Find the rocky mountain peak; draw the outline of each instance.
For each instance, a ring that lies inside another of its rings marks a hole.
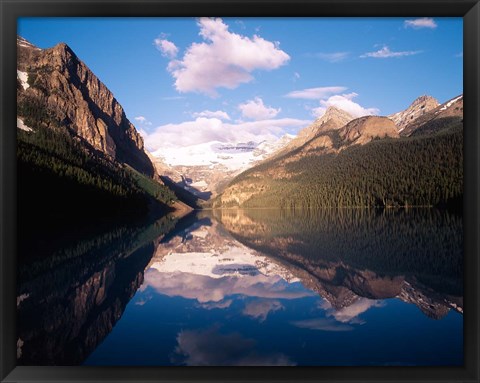
[[[316,119],[312,124],[305,128],[300,131],[297,138],[290,143],[298,147],[301,146],[318,135],[319,133],[326,132],[330,130],[336,130],[341,128],[349,122],[354,119],[350,114],[345,111],[334,106],[329,106],[323,115]]]
[[[353,119],[353,117],[347,112],[346,111],[335,106],[329,106],[326,110],[324,114],[320,119],[329,120],[327,119],[336,118]]]
[[[33,44],[28,41],[24,38],[20,36],[17,35],[17,45],[18,47],[32,49],[39,50],[41,49],[37,47]]]
[[[305,145],[306,143],[322,136],[328,131],[337,130],[343,127],[352,120],[354,119],[349,113],[335,106],[329,106],[323,115],[319,117],[311,124],[300,131],[297,136],[270,156],[269,158],[275,158]]]
[[[144,151],[143,140],[132,123],[128,120],[122,107],[112,93],[74,52],[66,43],[60,43],[51,48],[40,50],[21,37],[17,37],[17,76],[21,77],[17,92],[18,118],[30,118],[33,116],[21,115],[30,110],[27,105],[41,105],[49,117],[48,121],[37,121],[36,123],[66,127],[93,147],[120,162],[126,163],[141,172],[150,176],[154,176],[154,167]]]
[[[443,129],[453,122],[463,120],[463,94],[451,99],[423,114],[413,121],[414,122],[409,123],[401,133],[402,135],[407,136],[420,134],[431,133]]]
[[[387,116],[396,124],[398,132],[402,132],[404,130],[419,117],[438,107],[439,103],[436,99],[430,96],[426,95],[422,95],[414,100],[408,108],[403,111]]]
[[[315,120],[311,127],[318,131],[317,129],[321,128],[321,131],[325,131],[333,129],[338,129],[342,127],[349,122],[355,118],[349,114],[349,113],[337,107],[333,106],[329,106],[326,110],[324,114]]]
[[[78,59],[74,52],[67,44],[62,42],[63,43],[59,43],[52,48],[51,49],[55,54],[60,56],[64,60],[68,61],[72,59]]]
[[[430,103],[437,104],[438,106],[438,102],[434,97],[427,95],[421,95],[414,100],[410,106],[414,106],[421,105],[425,103]]]

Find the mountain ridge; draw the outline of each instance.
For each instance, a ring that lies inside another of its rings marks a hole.
[[[436,108],[439,104],[438,100],[430,96],[426,95],[422,95],[417,98],[404,110],[387,116],[389,118],[394,122],[398,129],[398,132],[401,133],[415,120],[426,113]]]
[[[137,170],[151,177],[155,176],[154,167],[144,150],[143,139],[126,116],[124,110],[112,93],[74,52],[66,43],[60,43],[51,48],[40,49],[19,36],[17,42],[18,51],[17,70],[17,79],[21,75],[26,78],[27,87],[21,81],[17,81],[17,116],[29,127],[32,123],[32,111],[37,112],[40,107],[43,113],[48,115],[48,121],[43,120],[40,124],[48,126],[52,124],[66,127],[98,150],[118,161],[127,163]]]
[[[238,175],[212,203],[212,207],[281,207],[392,206],[454,204],[461,200],[463,184],[462,161],[463,142],[462,127],[462,95],[451,100],[425,113],[404,129],[410,137],[399,134],[398,127],[390,118],[379,116],[364,116],[351,121],[341,128],[319,133],[300,147],[270,158]],[[430,99],[424,97],[418,99],[420,103]],[[438,167],[445,169],[438,173],[433,170]],[[416,181],[412,174],[418,174]]]

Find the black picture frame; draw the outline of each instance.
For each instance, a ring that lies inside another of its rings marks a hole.
[[[396,382],[479,382],[479,376],[479,263],[479,204],[480,142],[479,137],[480,5],[478,0],[365,0],[279,0],[236,0],[232,1],[210,0],[101,0],[68,1],[54,0],[0,0],[1,34],[0,58],[1,62],[0,81],[1,85],[0,108],[1,123],[0,132],[0,209],[1,213],[0,256],[1,309],[0,324],[0,378],[2,382],[57,382],[61,381],[90,382],[106,381],[113,382],[133,381],[152,382],[206,381],[239,382],[243,381],[300,382],[314,381],[343,382],[383,381]],[[31,367],[16,367],[15,313],[16,261],[16,132],[13,128],[16,116],[16,42],[17,18],[30,16],[224,16],[247,17],[251,16],[334,17],[342,16],[375,17],[447,16],[464,17],[464,173],[465,177],[464,208],[465,279],[464,286],[464,367],[228,367]]]

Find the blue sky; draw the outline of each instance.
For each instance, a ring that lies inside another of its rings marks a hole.
[[[18,22],[18,34],[41,48],[49,48],[60,42],[66,42],[76,53],[111,90],[124,108],[128,117],[142,133],[150,150],[156,150],[165,140],[183,145],[219,138],[223,133],[225,141],[282,135],[286,132],[295,133],[324,112],[329,105],[337,105],[357,116],[368,114],[388,115],[404,109],[418,96],[428,94],[443,102],[463,92],[463,23],[461,18],[236,18],[210,19],[182,18],[20,18]]]

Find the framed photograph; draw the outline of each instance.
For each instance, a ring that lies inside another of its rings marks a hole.
[[[416,1],[243,1],[26,1],[0,0],[1,30],[1,264],[1,382],[64,381],[178,381],[479,382],[478,294],[479,260],[479,84],[480,6],[477,1],[425,0]]]

